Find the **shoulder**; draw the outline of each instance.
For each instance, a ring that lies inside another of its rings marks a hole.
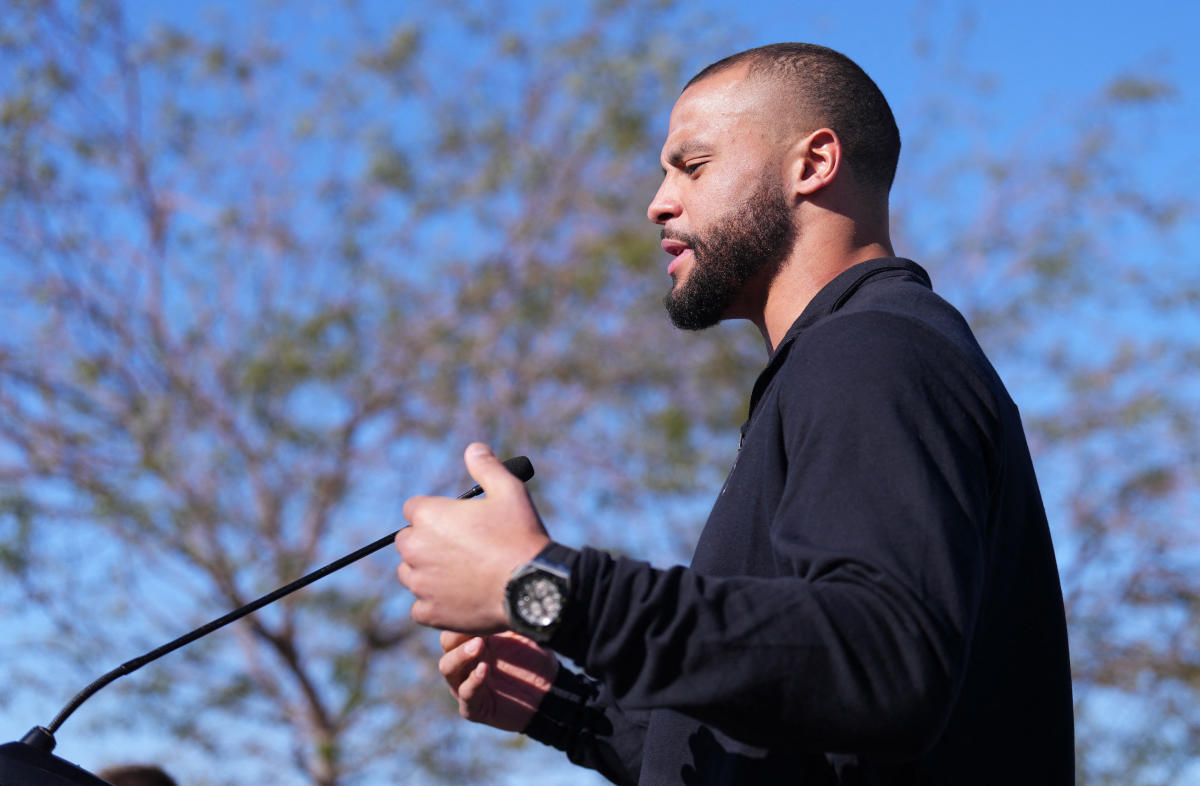
[[[796,337],[784,366],[793,369],[801,368],[808,373],[880,373],[892,369],[909,369],[931,363],[975,365],[984,358],[965,323],[939,322],[924,315],[881,309],[856,309],[836,312],[808,328]]]
[[[838,311],[797,335],[780,369],[780,403],[786,408],[847,410],[863,406],[907,407],[919,409],[941,408],[953,402],[992,410],[1008,396],[963,318],[939,298],[918,308],[857,308]]]

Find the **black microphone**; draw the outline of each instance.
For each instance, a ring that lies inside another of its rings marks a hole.
[[[364,547],[306,575],[135,659],[131,660],[102,676],[77,694],[47,727],[35,726],[20,741],[0,745],[0,786],[111,786],[104,781],[83,769],[52,754],[55,744],[54,734],[65,720],[85,701],[101,689],[121,677],[138,669],[307,585],[391,544],[398,530]],[[508,471],[524,483],[534,476],[533,465],[526,456],[516,456],[502,462]],[[456,499],[469,499],[485,493],[478,484],[459,495]]]

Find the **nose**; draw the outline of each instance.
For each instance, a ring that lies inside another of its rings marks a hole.
[[[671,219],[679,217],[682,211],[682,207],[678,199],[671,191],[668,186],[669,177],[664,179],[647,210],[647,215],[650,221],[657,224],[664,224]]]

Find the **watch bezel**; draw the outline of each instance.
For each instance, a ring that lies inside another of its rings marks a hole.
[[[541,643],[546,642],[560,626],[567,610],[570,598],[570,571],[565,567],[540,558],[536,558],[517,567],[513,572],[505,588],[504,605],[510,628]],[[557,590],[561,598],[561,602],[557,615],[547,624],[537,624],[522,616],[519,610],[519,599],[529,585],[538,578],[548,580]]]

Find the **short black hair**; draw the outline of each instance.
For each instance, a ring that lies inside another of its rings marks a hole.
[[[177,786],[175,780],[159,767],[152,765],[133,764],[116,766],[105,769],[99,773],[99,777],[115,786]]]
[[[826,125],[837,134],[852,170],[862,185],[886,194],[893,183],[901,145],[900,136],[891,108],[875,82],[851,58],[826,47],[805,43],[777,43],[751,49],[729,56],[706,67],[690,80],[685,88],[734,66],[749,64],[750,74],[775,79],[796,98],[797,120],[814,123],[813,130]]]

